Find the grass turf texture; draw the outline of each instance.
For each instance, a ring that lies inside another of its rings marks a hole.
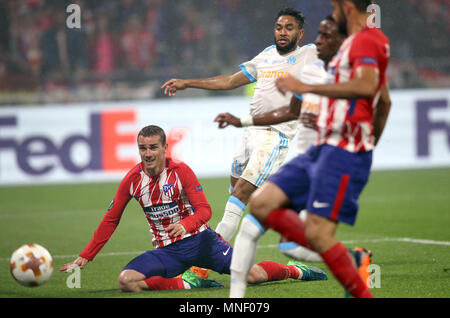
[[[66,280],[70,274],[59,272],[59,267],[65,263],[72,261],[88,242],[106,210],[119,184],[103,184],[53,185],[49,186],[9,187],[0,188],[0,297],[114,297],[221,298],[229,297],[229,276],[211,273],[210,277],[224,284],[225,288],[161,291],[149,291],[138,294],[124,293],[118,289],[117,276],[125,265],[133,258],[151,247],[151,237],[145,217],[137,202],[132,200],[123,214],[121,223],[105,247],[81,273],[81,289],[66,287]],[[364,246],[374,253],[374,263],[381,267],[381,288],[372,288],[374,296],[384,298],[448,298],[450,294],[450,234],[448,228],[450,221],[450,168],[408,171],[377,171],[372,173],[370,180],[360,199],[360,210],[355,227],[339,225],[337,236],[349,247]],[[38,243],[47,248],[53,256],[55,269],[50,280],[41,286],[33,288],[24,287],[15,282],[9,273],[9,258],[14,250],[24,243]],[[246,296],[254,298],[304,298],[343,297],[343,290],[323,263],[313,263],[327,272],[330,280],[318,282],[302,282],[293,280],[266,283],[248,287]],[[214,229],[221,218],[228,195],[228,179],[200,179],[213,210],[213,217],[209,223]],[[260,240],[255,261],[270,260],[287,263],[288,259],[278,251],[277,244],[280,235],[270,230]],[[398,240],[400,237],[433,241],[410,242]]]

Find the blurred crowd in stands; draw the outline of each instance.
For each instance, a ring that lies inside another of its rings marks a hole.
[[[239,64],[253,57],[266,47],[273,44],[273,28],[274,18],[279,9],[288,5],[306,12],[305,36],[304,43],[313,42],[319,22],[331,11],[330,0],[299,0],[295,1],[269,0],[13,0],[0,0],[0,105],[36,103],[72,102],[161,98],[160,85],[170,77],[203,77],[237,72]],[[450,0],[380,0],[381,14],[381,27],[391,40],[391,64],[389,70],[389,80],[392,88],[450,87],[450,43]],[[68,4],[77,4],[81,9],[81,28],[68,28],[66,22],[71,13],[66,11]],[[211,92],[192,90],[192,95],[243,94],[241,90],[230,92]]]

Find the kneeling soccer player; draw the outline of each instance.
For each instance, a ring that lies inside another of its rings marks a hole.
[[[219,287],[223,285],[213,280],[204,279],[187,270],[192,266],[200,266],[221,273],[229,274],[233,247],[207,225],[212,213],[210,206],[195,174],[186,164],[166,158],[167,145],[165,133],[160,127],[151,125],[142,129],[137,136],[138,149],[142,161],[130,170],[120,184],[117,192],[109,208],[94,234],[91,240],[76,260],[61,267],[60,271],[67,271],[76,266],[83,268],[90,262],[106,243],[118,226],[123,212],[130,199],[134,197],[142,206],[152,232],[154,250],[150,250],[136,257],[127,264],[118,277],[120,290],[137,292],[147,289],[159,290],[170,289],[186,289],[202,287]],[[261,283],[267,281],[282,280],[290,278],[302,280],[326,280],[327,276],[322,270],[296,262],[285,265],[270,261],[264,261],[251,268],[248,277],[248,283]],[[182,277],[175,277],[182,273]]]

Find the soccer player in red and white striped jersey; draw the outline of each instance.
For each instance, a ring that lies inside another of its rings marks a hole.
[[[367,26],[371,14],[366,11],[372,0],[330,0],[334,9],[333,16],[341,28],[346,26],[349,36],[328,66],[328,83],[315,85],[303,83],[291,76],[277,80],[277,87],[282,92],[290,91],[296,94],[304,94],[309,93],[321,95],[320,111],[317,122],[319,133],[318,142],[304,154],[295,158],[287,163],[252,195],[250,202],[252,218],[244,219],[237,237],[231,267],[230,297],[244,297],[246,286],[245,277],[253,261],[252,256],[258,240],[264,232],[260,228],[271,228],[281,233],[288,239],[318,252],[338,280],[353,297],[373,297],[366,284],[360,276],[349,252],[335,237],[338,221],[353,225],[358,211],[358,199],[369,178],[372,159],[372,151],[382,131],[374,132],[375,107],[381,94],[381,89],[386,87],[386,70],[389,59],[389,40],[379,29]],[[295,212],[286,208],[291,207],[298,211],[306,208],[307,214],[305,224],[300,220]],[[383,126],[378,121],[377,129]],[[381,120],[386,121],[388,113]]]
[[[209,227],[208,222],[212,214],[211,209],[201,186],[193,171],[184,163],[174,161],[166,156],[167,147],[165,133],[160,127],[151,125],[143,128],[139,133],[137,139],[141,162],[131,169],[123,179],[109,208],[90,241],[76,260],[63,266],[60,270],[67,271],[76,266],[83,268],[92,260],[111,237],[119,223],[126,206],[132,197],[136,199],[141,206],[149,223],[155,249],[147,251],[130,261],[119,275],[119,287],[125,291],[141,291],[145,289],[161,290],[166,289],[187,289],[199,287],[218,287],[223,285],[212,280],[203,279],[188,270],[193,265],[211,269],[219,273],[230,274],[229,269],[233,247]],[[247,280],[251,283],[260,283],[269,280],[282,280],[290,278],[305,280],[322,280],[327,278],[324,272],[299,263],[285,265],[269,261],[265,261],[253,266]],[[182,278],[176,276],[184,272]]]

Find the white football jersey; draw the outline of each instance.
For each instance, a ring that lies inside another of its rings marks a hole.
[[[293,74],[303,82],[307,84],[323,84],[327,82],[327,73],[324,67],[324,63],[321,61],[317,61],[305,65],[299,75]],[[305,153],[311,145],[315,144],[318,138],[318,132],[311,128],[306,127],[300,121],[298,128],[298,136],[296,148],[296,152],[299,154]],[[318,116],[320,108],[320,102],[321,96],[315,94],[308,93],[301,95],[294,95],[302,101],[301,114],[308,113]]]
[[[275,83],[277,78],[284,77],[290,74],[300,74],[304,66],[313,62],[320,62],[317,56],[316,46],[313,44],[309,44],[302,47],[298,47],[291,53],[284,55],[280,55],[275,45],[268,47],[251,60],[240,65],[241,70],[251,82],[257,82],[254,94],[250,104],[250,115],[254,116],[263,113],[269,112],[280,107],[289,105],[293,93],[287,93],[284,95],[277,90]],[[286,135],[290,140],[294,137],[297,131],[298,125],[298,120],[287,122],[270,126]]]

